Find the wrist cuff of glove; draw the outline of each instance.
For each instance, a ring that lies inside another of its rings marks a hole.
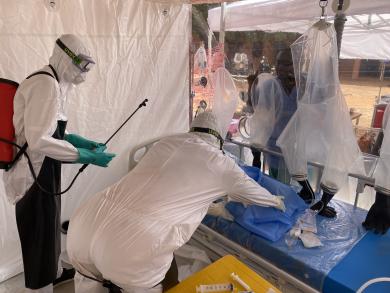
[[[303,187],[309,187],[311,190],[311,186],[308,180],[306,179],[302,180],[299,180],[298,183]]]
[[[302,181],[308,180],[307,179],[307,174],[293,174],[295,175],[291,175],[292,179],[293,179],[299,182]]]
[[[306,179],[307,180],[299,181],[298,182],[302,187],[302,189],[306,189],[306,191],[311,193],[313,196],[314,198],[314,192],[308,180]]]
[[[375,186],[375,190],[377,191],[377,194],[380,193],[386,196],[390,196],[390,190],[383,187],[377,186]]]
[[[329,184],[321,183],[320,186],[321,188],[324,192],[325,193],[333,194],[333,196],[336,192],[337,194],[338,189],[337,187],[331,184]]]

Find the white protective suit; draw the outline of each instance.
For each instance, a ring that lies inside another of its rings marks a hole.
[[[195,70],[199,70],[199,72],[203,75],[204,75],[208,64],[207,63],[207,56],[205,48],[203,42],[196,52],[194,56],[194,66]]]
[[[86,72],[82,72],[76,65],[72,63],[72,59],[57,44],[61,42],[78,57],[81,53],[87,58],[88,52],[79,39],[73,35],[63,35],[57,41],[50,59],[50,65],[43,67],[38,74],[33,73],[21,83],[14,97],[14,109],[13,122],[15,129],[16,143],[21,146],[27,142],[28,146],[26,151],[30,159],[40,185],[51,192],[58,192],[60,188],[61,176],[61,161],[76,162],[79,158],[79,152],[72,144],[62,139],[66,124],[66,116],[63,111],[67,92],[74,85],[84,81]],[[9,200],[16,205],[15,209],[16,219],[22,250],[26,291],[39,293],[53,292],[53,282],[61,273],[63,269],[59,266],[60,242],[60,219],[61,205],[59,196],[49,195],[41,190],[34,181],[26,157],[22,156],[18,162],[8,171],[4,173],[5,188]],[[80,58],[80,64],[89,64]]]
[[[77,84],[85,80],[85,73],[81,73],[79,69],[73,65],[71,60],[67,54],[60,48],[56,45],[50,58],[50,63],[55,70],[59,80],[59,83],[53,78],[47,75],[39,75],[27,80],[20,84],[14,99],[14,114],[13,121],[15,129],[16,143],[21,146],[27,141],[28,145],[27,152],[31,160],[36,174],[38,174],[45,156],[48,156],[54,159],[64,161],[76,161],[79,156],[77,149],[71,144],[64,140],[60,140],[52,138],[53,133],[57,126],[57,120],[67,120],[64,110],[64,105],[66,101],[66,93],[72,88],[73,84]],[[15,204],[25,193],[34,181],[28,166],[28,162],[26,157],[23,155],[16,165],[9,171],[4,173],[4,179],[7,196],[11,203]],[[64,35],[59,38],[78,54],[82,54],[89,55],[89,51],[83,46],[81,41],[76,37],[72,35]],[[39,71],[45,71],[54,74],[49,66],[45,66]]]
[[[162,139],[152,147],[135,168],[118,182],[85,201],[71,218],[68,232],[67,247],[69,258],[76,269],[83,274],[102,280],[106,279],[119,286],[127,292],[143,292],[159,284],[163,279],[171,264],[174,251],[188,241],[206,214],[209,206],[213,201],[227,194],[230,198],[248,203],[285,209],[282,199],[271,194],[246,175],[232,159],[221,152],[219,141],[213,134],[191,132],[176,135]],[[232,106],[237,102],[237,92],[231,88],[232,80],[225,69],[220,69],[215,73],[216,91],[216,102],[214,106],[219,116],[207,111],[200,114],[194,119],[191,127],[208,128],[217,131],[221,134],[226,133],[228,124],[222,128],[218,126],[230,114],[229,122],[233,114]],[[87,292],[101,292],[101,284],[97,283]],[[223,112],[221,108],[224,100],[229,111]]]
[[[390,226],[390,154],[390,128],[388,122],[390,111],[390,107],[387,105],[383,119],[382,126],[384,133],[384,137],[381,146],[379,160],[374,173],[376,196],[374,204],[371,207],[368,212],[365,221],[361,224],[368,230],[372,230],[377,234],[386,234]]]
[[[383,192],[382,193],[390,195],[390,128],[388,124],[390,113],[390,107],[387,106],[383,117],[382,128],[383,128],[384,136],[380,150],[380,157],[374,173],[375,182],[375,186],[376,190]]]
[[[324,165],[324,170],[321,181],[321,186],[333,194],[337,192],[347,180],[348,172],[353,171],[364,173],[362,156],[352,129],[352,124],[347,106],[340,88],[338,73],[338,61],[336,35],[333,25],[323,22],[319,22],[311,27],[291,45],[298,96],[298,108],[277,141],[277,145],[281,148],[290,173],[296,180],[301,181],[307,178],[307,161],[317,162]]]

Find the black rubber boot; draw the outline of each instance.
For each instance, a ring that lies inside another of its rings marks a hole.
[[[261,152],[253,148],[251,148],[252,153],[253,155],[253,159],[252,166],[257,167],[260,169],[261,169]]]
[[[302,187],[301,191],[297,194],[305,201],[305,203],[309,204],[313,202],[315,198],[315,194],[310,184],[306,178],[305,180],[299,181],[298,182]]]
[[[108,288],[108,292],[111,293],[121,293],[122,291],[120,287],[114,284],[111,281],[105,280],[103,282],[103,287]]]
[[[335,193],[331,193],[327,191],[323,190],[323,194],[321,200],[316,203],[312,206],[311,207],[312,210],[319,211],[319,215],[330,218],[332,218],[336,217],[337,213],[335,209],[332,207],[328,206],[329,203],[333,197]]]
[[[178,269],[177,264],[175,260],[175,258],[173,258],[171,265],[168,271],[165,276],[164,280],[161,283],[163,287],[163,292],[165,292],[169,290],[171,288],[179,284],[178,275]]]
[[[75,269],[72,268],[70,269],[63,268],[62,275],[53,282],[53,287],[56,287],[63,284],[73,280],[75,275]]]
[[[61,227],[61,231],[63,234],[67,234],[68,229],[69,225],[69,220],[65,220],[67,221],[62,222]]]
[[[390,195],[377,191],[376,194],[376,198],[374,203],[369,210],[365,220],[362,225],[368,230],[373,230],[377,234],[385,234],[388,230],[390,226]]]

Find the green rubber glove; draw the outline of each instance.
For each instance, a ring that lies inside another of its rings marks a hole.
[[[77,148],[77,149],[79,153],[79,158],[76,163],[87,164],[92,164],[103,167],[107,167],[109,162],[113,159],[116,155],[112,153],[97,152],[89,150],[82,148]]]
[[[103,146],[104,144],[89,140],[79,135],[75,134],[65,134],[64,139],[70,143],[77,148],[81,148],[85,149],[92,150],[99,147]]]
[[[107,148],[106,145],[102,144],[99,144],[99,146],[92,150],[95,152],[100,153],[104,152]]]

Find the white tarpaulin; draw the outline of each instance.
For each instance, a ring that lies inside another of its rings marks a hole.
[[[273,32],[295,32],[302,33],[306,31],[309,26],[319,19],[321,12],[318,0],[247,0],[228,5],[226,14],[225,25],[225,31],[252,31],[257,30]],[[341,49],[341,58],[382,59],[386,60],[390,59],[390,1],[386,0],[351,0],[349,6],[345,12],[347,16],[347,21],[345,24]],[[219,31],[221,10],[220,7],[209,10],[208,17],[208,22],[212,31]],[[335,14],[331,8],[334,1],[330,1],[327,10],[327,15],[332,19]]]
[[[51,8],[48,4],[51,1],[38,0],[11,1],[0,0],[1,13],[0,24],[0,77],[21,82],[26,76],[47,64],[56,40],[61,34],[68,33],[76,34],[84,41],[97,64],[87,76],[87,81],[75,89],[68,97],[68,132],[82,135],[97,141],[105,141],[146,97],[149,101],[147,107],[139,111],[108,145],[108,151],[118,155],[106,169],[90,165],[78,179],[73,187],[67,194],[62,196],[62,219],[68,219],[75,209],[83,200],[121,178],[127,172],[128,154],[132,147],[152,138],[188,130],[189,113],[188,90],[189,86],[188,67],[189,38],[191,30],[189,25],[190,5],[173,5],[137,0],[98,1],[90,0],[54,1],[57,5]],[[15,224],[14,207],[7,203],[0,171],[0,282],[21,270],[21,264],[19,242]],[[68,185],[80,166],[64,165],[62,190]]]

